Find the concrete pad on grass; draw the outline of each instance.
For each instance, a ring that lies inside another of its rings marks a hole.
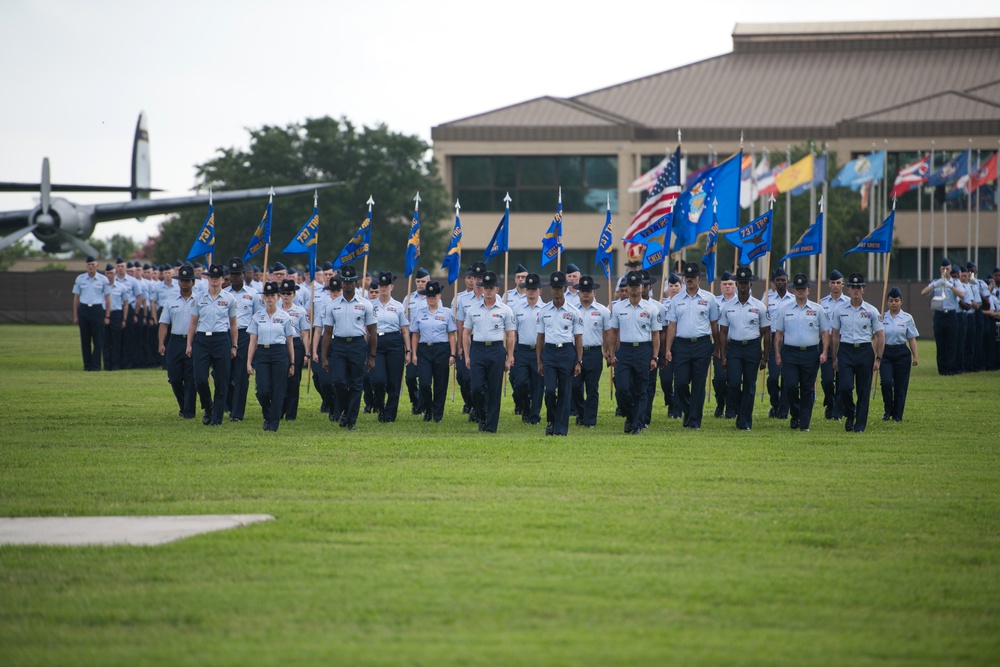
[[[265,514],[235,515],[126,516],[0,518],[0,545],[51,545],[55,546],[116,545],[154,546],[168,543],[198,534],[230,529],[260,522],[274,520],[273,516]]]

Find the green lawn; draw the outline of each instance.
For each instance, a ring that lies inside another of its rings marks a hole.
[[[212,429],[181,419],[162,371],[83,373],[75,328],[4,326],[0,336],[0,516],[227,513],[271,513],[277,521],[154,547],[0,547],[0,665],[268,665],[927,665],[1000,663],[1000,465],[996,398],[1000,373],[937,377],[932,342],[922,343],[904,424],[881,423],[881,399],[874,401],[867,433],[846,435],[839,424],[815,419],[811,433],[790,432],[786,422],[767,420],[763,402],[751,434],[708,416],[701,432],[686,432],[657,406],[651,430],[627,439],[604,394],[600,427],[546,440],[540,428],[523,426],[505,405],[498,435],[480,435],[451,402],[442,424],[426,424],[407,413],[391,426],[365,416],[353,434],[337,428],[319,413],[315,393],[303,395],[304,415],[275,434],[262,432],[252,389],[245,422]]]

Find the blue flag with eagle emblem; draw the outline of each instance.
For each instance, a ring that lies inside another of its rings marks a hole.
[[[724,234],[725,238],[740,251],[739,264],[748,265],[756,259],[763,256],[770,251],[773,223],[773,210],[769,210],[738,230]]]
[[[716,167],[704,170],[691,187],[680,195],[673,211],[674,252],[695,244],[701,235],[709,233],[717,218],[719,231],[739,230],[740,194],[740,180],[742,157],[742,149]],[[711,201],[718,200],[717,214],[713,215]]]

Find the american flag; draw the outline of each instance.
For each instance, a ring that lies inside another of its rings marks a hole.
[[[789,164],[786,160],[772,169],[770,173],[758,179],[757,186],[758,196],[765,199],[767,196],[779,194],[778,187],[776,181],[776,177],[786,169],[788,168]]]
[[[677,199],[681,192],[680,179],[680,147],[679,145],[658,177],[649,196],[640,208],[627,229],[624,238],[629,238],[638,233],[654,221],[671,212]],[[625,250],[631,258],[637,252],[641,257],[636,244],[625,243]]]
[[[894,198],[898,197],[907,192],[914,189],[921,183],[926,182],[930,169],[930,156],[926,155],[919,160],[901,169],[896,177],[890,197]]]

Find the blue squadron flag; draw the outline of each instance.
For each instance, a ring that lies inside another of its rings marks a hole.
[[[610,201],[608,198],[606,221],[602,230],[596,254],[595,264],[600,264],[604,272],[606,278],[610,279],[611,271],[611,251],[613,239],[612,224],[610,205]]]
[[[542,239],[542,255],[541,266],[543,267],[557,257],[564,249],[562,242],[562,204],[561,193],[557,207],[557,211],[548,229]]]
[[[742,157],[742,149],[719,165],[703,171],[690,188],[681,194],[673,210],[674,252],[695,244],[700,236],[709,232],[717,219],[709,205],[714,199],[718,199],[717,220],[719,229],[723,231],[739,229],[740,180]]]
[[[510,199],[509,192],[505,199],[507,206],[504,214],[495,232],[483,254],[483,261],[487,262],[494,256],[508,251],[509,221],[509,203]]]
[[[823,235],[824,213],[821,212],[814,223],[804,232],[796,243],[790,248],[788,253],[780,260],[781,265],[788,259],[792,258],[816,255],[822,252],[822,241]]]
[[[858,243],[856,247],[846,252],[843,256],[856,252],[883,254],[891,252],[893,234],[895,210],[893,210],[885,220],[875,229]]]
[[[286,254],[307,254],[308,258],[310,278],[311,282],[315,280],[318,241],[319,219],[318,208],[315,204],[310,218],[289,243],[282,252]]]
[[[333,268],[337,269],[346,264],[350,264],[366,256],[369,251],[372,218],[370,209],[368,214],[356,233],[337,256],[333,263]]]
[[[718,221],[716,217],[709,233],[705,252],[701,261],[703,265],[705,265],[708,278],[708,283],[710,291],[715,276],[718,236],[719,232],[718,227]]]
[[[273,202],[269,201],[264,215],[249,243],[243,257],[244,262],[248,260],[265,249],[270,243],[270,238]]]
[[[419,210],[415,207],[406,249],[405,260],[405,274],[408,279],[417,267],[418,260],[420,256],[420,229]],[[417,198],[417,207],[419,202]],[[417,195],[419,199],[419,192]]]
[[[622,239],[625,243],[645,246],[642,264],[642,268],[648,269],[663,262],[666,257],[668,248],[667,241],[671,223],[674,213],[672,212],[665,215],[632,236]]]
[[[773,210],[768,210],[762,215],[752,221],[737,231],[724,234],[725,238],[733,245],[740,250],[740,263],[746,265],[770,251],[773,225]]]
[[[448,268],[448,280],[449,284],[453,284],[459,275],[461,264],[461,248],[462,230],[459,216],[460,204],[456,199],[456,210],[455,223],[450,238],[449,247],[441,268]]]
[[[214,253],[215,236],[214,231],[214,208],[210,202],[208,214],[191,249],[186,258],[188,261],[200,256]]]

